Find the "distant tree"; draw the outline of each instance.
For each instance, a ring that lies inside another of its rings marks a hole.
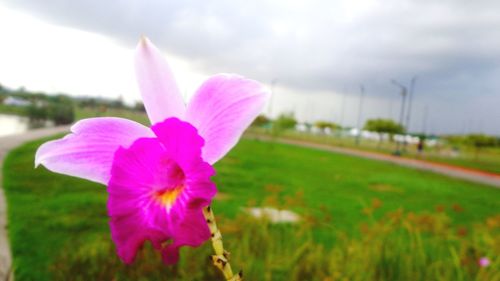
[[[474,147],[475,152],[475,156],[474,156],[476,160],[478,159],[480,150],[487,147],[493,147],[499,145],[499,140],[495,137],[482,134],[471,134],[466,136],[466,141],[465,139],[466,144],[470,145],[470,146]]]
[[[74,108],[72,104],[66,103],[55,103],[57,104],[53,104],[49,107],[50,109],[49,118],[54,121],[55,124],[58,125],[71,124],[74,120]]]
[[[121,109],[125,108],[125,105],[124,100],[122,95],[121,95],[116,99],[111,101],[110,106],[110,107],[114,108]]]
[[[140,101],[136,101],[138,102],[135,102],[133,109],[137,111],[144,112],[145,112],[145,108],[143,103]]]
[[[79,106],[84,107],[90,108],[94,108],[96,107],[98,103],[96,99],[94,98],[84,98],[79,102]]]
[[[43,126],[46,120],[52,120],[56,125],[69,124],[73,122],[75,118],[74,109],[74,100],[70,96],[63,94],[51,95],[41,92],[31,92],[22,87],[17,90],[9,91],[9,95],[18,98],[30,101],[30,105],[27,106],[26,109],[17,114],[27,115],[32,125],[36,127],[39,126]]]
[[[328,128],[329,129],[334,130],[340,128],[340,126],[332,122],[324,121],[319,120],[314,123],[314,126],[322,130],[323,131]]]
[[[259,115],[252,123],[252,126],[259,127],[263,127],[269,124],[270,124],[271,120],[267,117],[263,115]]]
[[[63,95],[58,95],[51,99],[51,102],[47,105],[49,114],[48,117],[57,125],[71,124],[75,118],[73,101],[70,97]]]
[[[277,119],[274,122],[273,127],[277,130],[281,131],[282,130],[294,129],[297,123],[293,113],[284,113],[280,115],[279,115]]]
[[[371,119],[367,120],[364,126],[364,130],[375,132],[379,134],[379,146],[382,141],[382,137],[383,133],[386,133],[390,135],[390,136],[392,140],[393,135],[396,134],[404,133],[405,130],[403,126],[396,122],[390,119],[386,119],[378,118],[376,119]]]
[[[27,107],[27,112],[30,122],[34,123],[38,123],[47,120],[48,116],[48,111],[47,107],[37,105],[33,103]]]
[[[442,136],[442,138],[446,140],[450,145],[455,146],[470,145],[468,141],[468,136],[464,135],[449,135],[445,136]]]

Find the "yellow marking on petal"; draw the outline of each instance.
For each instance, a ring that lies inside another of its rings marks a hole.
[[[167,208],[168,212],[169,211],[184,188],[184,186],[179,186],[171,189],[167,189],[160,191],[156,191],[153,196],[160,204]]]

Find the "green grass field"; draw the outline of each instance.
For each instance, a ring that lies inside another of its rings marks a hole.
[[[497,215],[500,208],[500,189],[448,178],[435,174],[413,170],[379,162],[286,145],[267,143],[251,140],[243,140],[232,152],[216,165],[217,174],[214,178],[219,190],[219,196],[213,205],[217,215],[229,224],[236,222],[246,205],[273,206],[292,209],[300,214],[315,217],[330,217],[311,231],[311,241],[328,249],[339,243],[338,233],[345,233],[349,238],[363,236],[359,230],[361,224],[385,220],[385,213],[398,210],[413,214],[424,214],[443,208],[453,228],[471,229],[489,217]],[[75,178],[50,173],[43,168],[33,169],[33,159],[35,150],[43,141],[37,141],[22,146],[9,153],[4,166],[4,185],[8,202],[9,232],[14,259],[16,280],[52,280],[68,266],[68,253],[78,252],[82,247],[102,241],[109,246],[109,233],[106,214],[106,192],[103,186]],[[248,261],[249,272],[261,280],[286,280],[276,277],[262,277],[266,270],[252,267]],[[235,248],[243,236],[227,235],[226,241]],[[112,253],[106,252],[104,261],[113,260],[114,265],[118,264]],[[378,210],[367,217],[367,211],[375,202]],[[90,280],[63,276],[57,280]],[[290,204],[294,199],[301,200],[303,204]],[[250,258],[236,255],[236,261]],[[129,273],[128,278],[116,280],[133,280]],[[118,272],[127,268],[119,267]],[[210,251],[205,246],[203,252]],[[77,270],[90,270],[86,267]]]

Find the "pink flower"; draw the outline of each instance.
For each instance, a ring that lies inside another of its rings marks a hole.
[[[201,86],[186,107],[168,66],[157,49],[144,37],[137,47],[136,62],[136,72],[146,111],[153,126],[149,128],[128,119],[109,117],[83,119],[71,127],[72,133],[63,138],[45,143],[38,149],[35,159],[36,166],[41,164],[51,171],[83,178],[107,185],[109,196],[107,205],[112,237],[120,257],[126,263],[133,262],[137,250],[147,240],[151,241],[155,248],[161,251],[165,263],[170,264],[178,261],[178,247],[183,246],[198,246],[211,237],[201,209],[208,205],[216,192],[216,188],[209,178],[215,173],[211,165],[223,157],[237,142],[243,132],[262,109],[268,94],[259,83],[239,76],[223,74],[211,77]]]
[[[490,261],[487,257],[483,257],[479,259],[478,263],[480,267],[486,267],[490,265]]]

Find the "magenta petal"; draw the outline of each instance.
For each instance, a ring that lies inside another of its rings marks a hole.
[[[178,239],[163,249],[162,252],[163,261],[167,264],[173,264],[177,262],[179,258],[179,246],[185,246],[196,247],[201,245],[205,241],[209,239],[211,235],[205,219],[201,210],[197,210],[188,212],[182,223],[178,227],[176,231],[180,234]]]
[[[160,123],[152,127],[152,129],[160,141],[164,146],[167,152],[173,153],[177,162],[187,174],[188,173],[193,180],[190,189],[196,192],[198,199],[191,202],[190,207],[194,205],[203,205],[215,195],[216,189],[209,186],[214,183],[206,180],[215,174],[215,170],[201,158],[202,148],[204,145],[204,140],[198,134],[196,129],[189,123],[181,121],[176,118],[171,118],[166,122]]]
[[[158,138],[164,145],[167,150],[178,155],[179,161],[189,164],[194,162],[193,161],[201,162],[201,151],[204,144],[203,138],[199,136],[195,127],[188,123],[172,117],[168,122],[163,122],[155,125],[151,128]]]
[[[214,172],[213,168],[201,159],[201,148],[203,141],[193,126],[176,118],[170,118],[152,127],[159,138],[142,138],[137,140],[128,149],[120,148],[115,154],[108,188],[109,196],[107,205],[110,222],[112,238],[116,245],[119,256],[126,263],[132,262],[139,247],[147,240],[151,241],[155,248],[161,249],[164,254],[164,261],[170,263],[176,261],[178,257],[178,248],[185,245],[192,246],[197,246],[210,237],[207,226],[202,214],[202,208],[208,204],[216,193],[215,185],[210,179]]]
[[[174,77],[167,63],[158,49],[146,38],[142,38],[137,47],[135,62],[136,75],[146,111],[152,124],[161,122],[170,117],[176,117],[183,118],[185,111],[185,104],[176,84]]]
[[[120,118],[105,117],[101,118],[93,118],[81,120],[71,127],[72,133],[61,139],[47,142],[40,146],[36,152],[35,161],[36,166],[41,164],[51,171],[87,179],[100,183],[105,184],[109,181],[114,154],[120,146],[127,147],[133,143],[137,138],[154,136],[153,132],[148,128],[136,122]]]
[[[203,149],[203,159],[211,164],[217,161],[225,155],[237,142],[241,135],[244,131],[261,111],[269,94],[258,82],[234,75],[221,74],[209,78],[198,90],[188,105],[186,116],[186,120],[192,124],[198,129],[198,133],[204,138],[205,142]]]

